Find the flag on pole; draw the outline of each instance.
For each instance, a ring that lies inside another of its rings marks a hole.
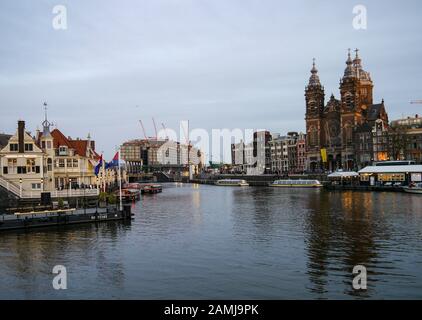
[[[119,152],[117,152],[111,162],[106,163],[105,168],[106,169],[119,167]]]
[[[103,162],[103,155],[101,155],[98,163],[96,167],[95,168],[95,174],[97,177],[101,169]]]

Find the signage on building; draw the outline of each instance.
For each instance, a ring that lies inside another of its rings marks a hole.
[[[326,163],[327,161],[327,150],[324,148],[322,148],[321,151],[321,158],[323,163]]]

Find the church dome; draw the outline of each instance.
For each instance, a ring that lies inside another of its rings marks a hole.
[[[348,57],[346,64],[347,66],[344,73],[343,80],[352,78],[354,79],[358,79],[362,81],[371,81],[370,73],[365,71],[362,66],[360,57],[359,57],[358,53],[358,49],[354,50],[356,51],[356,55],[354,59],[352,61],[351,56],[350,50],[349,48]]]

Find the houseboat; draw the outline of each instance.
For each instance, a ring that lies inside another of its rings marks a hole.
[[[288,187],[307,188],[313,188],[322,187],[323,185],[317,180],[275,180],[275,181],[269,184],[269,186],[274,187]]]
[[[246,180],[234,179],[223,179],[215,182],[216,185],[221,186],[238,186],[242,187],[245,186],[249,186],[248,182]]]

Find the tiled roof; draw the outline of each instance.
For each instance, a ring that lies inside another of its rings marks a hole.
[[[377,120],[380,116],[381,113],[384,108],[384,104],[380,103],[382,104],[374,104],[369,107],[368,112],[368,120]]]
[[[70,141],[76,154],[84,156],[86,156],[88,144],[88,141],[86,140],[72,140]]]
[[[87,156],[88,141],[86,140],[72,140],[65,137],[63,133],[59,130],[58,129],[54,129],[51,133],[51,134],[53,138],[53,142],[54,148],[58,148],[61,146],[66,146],[71,149],[74,149],[75,153],[81,156]],[[95,155],[97,155],[96,152]]]
[[[13,136],[9,135],[3,134],[0,134],[0,149],[4,147],[8,144],[9,139]]]
[[[70,142],[63,134],[60,130],[56,129],[54,129],[51,133],[51,134],[53,137],[53,142],[54,148],[58,148],[61,146],[67,146],[68,148],[72,148],[72,146]]]

